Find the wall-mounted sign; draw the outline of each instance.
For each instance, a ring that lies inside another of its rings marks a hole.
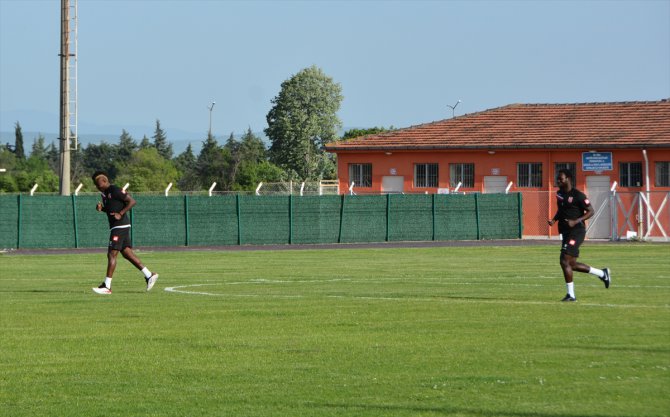
[[[500,175],[500,168],[492,168],[491,171],[491,175],[497,176]]]
[[[582,170],[587,171],[597,171],[595,172],[609,171],[613,169],[612,164],[612,152],[583,152],[582,155]]]
[[[396,168],[391,168],[390,171],[390,175],[397,175],[397,171]]]

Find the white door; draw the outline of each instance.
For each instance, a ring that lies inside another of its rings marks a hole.
[[[404,176],[382,176],[382,193],[402,193],[404,190]]]
[[[484,176],[484,193],[504,193],[508,185],[507,176]]]
[[[611,237],[611,210],[609,197],[610,197],[610,176],[594,175],[586,177],[586,189],[584,191],[591,203],[595,211],[594,215],[588,223],[589,230],[586,237],[600,239],[607,239]]]

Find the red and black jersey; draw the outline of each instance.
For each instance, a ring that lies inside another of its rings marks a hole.
[[[566,220],[575,220],[582,216],[590,205],[590,202],[585,194],[573,187],[569,192],[565,192],[559,189],[556,193],[558,210],[555,220],[559,223],[559,231],[562,227],[567,228]],[[584,223],[580,223],[575,226],[575,228],[584,228]]]
[[[124,190],[114,185],[110,185],[102,195],[103,210],[107,213],[110,229],[130,227],[130,220],[128,215],[126,212],[120,220],[116,220],[112,213],[119,213],[126,205],[125,199],[127,194]]]

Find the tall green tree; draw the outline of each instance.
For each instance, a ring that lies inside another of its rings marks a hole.
[[[175,167],[176,167],[180,174],[178,182],[179,189],[187,191],[195,191],[202,188],[200,185],[196,171],[196,158],[190,143],[189,143],[185,151],[178,155],[174,160]]]
[[[129,133],[124,129],[123,129],[119,139],[119,143],[117,147],[117,155],[119,160],[123,161],[127,160],[131,158],[134,152],[138,150],[138,145]]]
[[[225,154],[223,150],[218,144],[214,136],[209,132],[207,138],[203,143],[202,149],[196,161],[196,174],[199,180],[200,184],[203,188],[209,188],[213,182],[217,182],[217,189],[224,189],[223,176],[227,168],[227,162]]]
[[[326,75],[315,65],[301,71],[282,83],[280,93],[271,101],[274,105],[266,117],[268,125],[265,132],[272,142],[270,149],[270,161],[288,171],[294,170],[303,180],[323,178],[323,172],[319,172],[323,144],[335,140],[337,133],[341,126],[341,122],[336,114],[342,101],[341,86]]]
[[[40,133],[33,143],[31,153],[31,157],[35,157],[41,159],[47,160],[47,150],[45,144],[45,137]]]
[[[122,170],[115,181],[119,184],[131,183],[130,189],[135,192],[142,191],[163,191],[171,181],[173,184],[173,190],[178,190],[177,186],[178,172],[171,160],[167,160],[159,154],[157,149],[153,148],[139,150],[134,153],[130,160],[125,163]]]
[[[21,127],[18,120],[15,125],[15,138],[14,153],[19,160],[25,160],[26,158],[24,147],[24,141]]]
[[[97,170],[102,170],[108,173],[110,180],[114,180],[116,178],[118,170],[117,159],[117,150],[115,146],[102,141],[100,144],[89,143],[83,151],[83,158],[86,171],[92,173]]]
[[[158,152],[161,156],[167,160],[172,159],[173,153],[173,149],[172,144],[167,141],[167,137],[165,131],[161,127],[160,122],[157,118],[156,122],[156,126],[154,136],[152,137],[154,141],[153,143]]]
[[[139,145],[139,149],[147,149],[153,147],[149,139],[146,135],[144,135]]]

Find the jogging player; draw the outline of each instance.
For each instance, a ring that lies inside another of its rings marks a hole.
[[[558,209],[556,213],[548,223],[551,227],[554,223],[558,223],[558,228],[562,238],[560,262],[567,288],[567,294],[561,301],[572,302],[576,301],[573,279],[573,271],[596,275],[604,283],[605,288],[609,288],[611,281],[609,268],[597,269],[577,261],[580,246],[584,241],[586,233],[585,221],[594,215],[594,210],[585,194],[573,187],[573,173],[567,169],[558,170],[557,183],[559,189],[556,196]]]
[[[99,294],[111,294],[112,277],[116,267],[118,252],[144,274],[147,291],[151,290],[159,275],[152,272],[142,264],[132,250],[130,238],[130,222],[127,212],[136,204],[135,200],[122,189],[110,183],[106,172],[98,171],[92,175],[93,182],[102,195],[102,202],[97,202],[96,211],[104,211],[107,215],[110,227],[110,236],[107,256],[108,260],[105,281],[98,287],[92,290]]]

